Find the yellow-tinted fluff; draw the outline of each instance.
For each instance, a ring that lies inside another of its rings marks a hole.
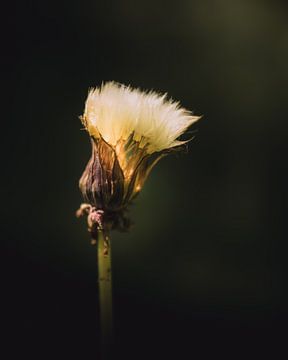
[[[115,147],[119,140],[126,140],[133,133],[134,140],[139,141],[139,146],[143,148],[146,144],[147,153],[159,152],[185,143],[176,139],[185,132],[188,127],[200,118],[193,115],[185,109],[180,107],[179,103],[168,99],[166,94],[162,95],[155,92],[145,92],[113,82],[108,82],[100,87],[90,90],[86,101],[84,114],[82,120],[89,134],[97,138],[101,137],[111,146]]]

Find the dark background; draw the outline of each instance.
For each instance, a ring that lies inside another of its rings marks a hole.
[[[115,358],[151,359],[178,358],[204,359],[212,357],[254,359],[267,354],[274,358],[284,351],[287,338],[287,244],[286,239],[287,171],[288,8],[285,1],[246,0],[152,1],[11,1],[2,21],[2,100],[2,201],[1,210],[3,279],[1,283],[3,343],[8,351],[3,359],[27,358],[32,359],[99,359],[98,334],[96,252],[90,245],[85,223],[76,219],[74,213],[81,202],[78,180],[90,155],[88,135],[82,131],[78,116],[82,113],[88,88],[109,80],[165,92],[204,118],[192,129],[197,129],[197,136],[191,143],[187,154],[167,157],[155,168],[131,211],[135,225],[128,234],[113,233],[114,308],[116,337]]]

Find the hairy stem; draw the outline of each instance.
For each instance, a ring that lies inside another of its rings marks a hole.
[[[98,230],[98,242],[97,240],[98,265],[99,298],[100,314],[101,345],[102,355],[103,359],[108,359],[112,349],[113,343],[113,330],[112,307],[112,296],[111,261],[111,255],[110,240],[103,230]]]

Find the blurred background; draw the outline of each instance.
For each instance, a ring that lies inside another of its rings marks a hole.
[[[12,1],[1,24],[4,37],[1,56],[3,73],[2,94],[4,101],[2,121],[4,128],[2,132],[3,175],[1,216],[2,238],[2,286],[4,342],[8,347],[8,358],[14,359],[18,353],[31,359],[99,358],[98,334],[96,249],[90,246],[85,221],[76,219],[75,212],[82,200],[78,188],[78,180],[90,156],[90,142],[77,117],[82,114],[88,88],[112,80],[142,88],[165,92],[202,118],[191,130],[197,131],[187,153],[173,155],[162,160],[155,168],[130,212],[135,225],[128,234],[113,232],[112,245],[115,329],[116,335],[115,358],[156,359],[181,357],[203,359],[213,356],[232,359],[255,358],[285,350],[287,322],[287,189],[287,160],[288,6],[284,0],[214,0],[152,1],[148,0],[92,1]]]

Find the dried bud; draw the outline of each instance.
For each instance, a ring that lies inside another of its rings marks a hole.
[[[152,92],[148,93],[111,82],[90,91],[86,103],[84,115],[80,119],[91,137],[92,155],[80,180],[79,185],[84,199],[91,207],[92,211],[102,210],[105,226],[121,229],[125,229],[128,225],[128,221],[123,214],[129,204],[141,190],[149,173],[158,160],[171,150],[185,143],[176,139],[192,124],[200,117],[193,116],[187,111],[171,100],[166,100],[166,95],[162,96]]]

